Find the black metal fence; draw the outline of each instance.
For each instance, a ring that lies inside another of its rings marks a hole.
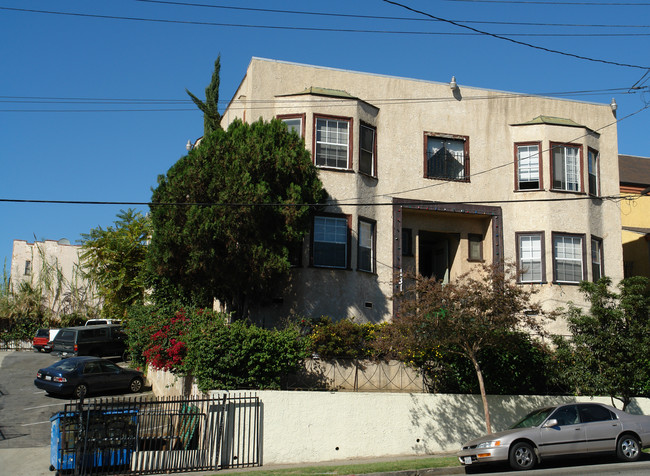
[[[255,394],[223,395],[208,397],[153,399],[143,398],[117,398],[71,403],[52,418],[51,468],[61,474],[67,473],[83,475],[118,474],[147,474],[217,470],[227,468],[241,468],[261,465],[260,401]]]

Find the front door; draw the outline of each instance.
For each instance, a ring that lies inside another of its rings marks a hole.
[[[567,405],[558,408],[548,419],[556,419],[558,423],[556,426],[542,428],[540,433],[541,443],[539,446],[541,456],[581,453],[588,451],[584,426],[580,421],[576,405]]]
[[[457,246],[458,238],[452,234],[437,233],[425,231],[421,231],[419,238],[419,250],[418,271],[422,276],[431,278],[435,277],[436,280],[444,283],[448,283],[450,278],[450,271]]]

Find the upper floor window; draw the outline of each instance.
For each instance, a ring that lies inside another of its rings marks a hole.
[[[32,265],[31,261],[28,260],[25,262],[24,275],[31,275],[32,269]]]
[[[585,279],[584,256],[584,240],[582,235],[575,235],[553,234],[553,241],[554,281],[562,283],[578,283]]]
[[[600,160],[598,151],[590,148],[588,150],[588,190],[590,195],[598,196],[600,195],[599,184],[599,170]]]
[[[516,190],[538,190],[542,188],[541,183],[541,178],[540,143],[523,143],[515,145],[516,151],[516,169],[517,177]]]
[[[376,128],[363,123],[360,125],[359,154],[359,172],[375,177],[376,175]]]
[[[578,192],[582,191],[581,182],[581,146],[551,143],[552,163],[552,175],[553,179],[552,188],[554,190]]]
[[[315,124],[315,164],[318,166],[342,169],[350,169],[350,131],[351,119],[326,117],[316,117]]]
[[[277,118],[284,122],[290,132],[295,132],[302,138],[304,135],[304,114],[297,115],[282,115]]]
[[[592,280],[595,282],[599,280],[604,275],[603,270],[603,243],[602,239],[592,236],[591,241],[591,251],[592,273]]]
[[[358,261],[357,268],[362,271],[375,272],[375,223],[364,219],[359,219],[358,244]]]
[[[545,274],[543,257],[544,237],[544,233],[521,233],[517,235],[517,258],[519,273],[519,282],[526,283],[540,283],[544,281]]]
[[[349,226],[348,217],[344,216],[315,216],[314,220],[312,253],[312,264],[316,266],[336,268],[348,268],[349,234]]]
[[[426,135],[426,152],[425,175],[428,178],[435,178],[451,180],[465,180],[469,175],[468,138],[457,136],[442,136]]]

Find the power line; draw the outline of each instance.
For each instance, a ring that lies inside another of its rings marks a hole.
[[[0,10],[17,11],[21,12],[92,18],[118,20],[137,21],[154,23],[177,24],[241,28],[282,30],[291,31],[302,31],[340,33],[386,34],[401,35],[438,36],[478,36],[488,34],[477,30],[473,33],[459,32],[439,32],[404,30],[379,30],[352,28],[332,28],[297,26],[283,26],[252,24],[226,23],[202,21],[158,19],[139,17],[94,14],[28,9],[5,7],[0,7]],[[650,36],[650,33],[615,33],[609,34],[587,33],[507,33],[508,36],[525,37],[639,37]],[[461,26],[463,24],[448,20],[440,20]],[[489,34],[492,36],[506,38],[501,36],[506,34]],[[471,26],[466,28],[474,30]]]
[[[555,54],[571,57],[582,60],[607,64],[615,66],[624,67],[647,70],[650,69],[650,66],[643,66],[617,62],[593,58],[534,45],[509,38],[502,35],[487,32],[449,20],[424,12],[391,0],[382,0],[385,2],[416,13],[440,20],[458,27],[470,30],[477,33],[506,41],[523,46]]]
[[[134,0],[138,2],[169,5],[231,10],[239,11],[288,14],[342,18],[368,19],[377,20],[404,21],[429,22],[437,22],[440,20],[428,18],[403,17],[370,15],[350,14],[338,13],[301,11],[259,8],[217,5],[198,3],[156,0]],[[546,27],[550,26],[561,27],[587,27],[591,28],[595,27],[610,28],[650,28],[650,25],[631,25],[627,24],[623,25],[607,24],[576,24],[554,23],[519,22],[491,21],[453,20],[460,23],[471,24],[489,24],[523,26],[542,26]]]
[[[450,2],[462,2],[485,3],[521,4],[527,5],[528,4],[553,5],[601,6],[650,6],[650,3],[613,2],[591,2],[589,1],[581,2],[553,1],[521,0],[444,0]]]

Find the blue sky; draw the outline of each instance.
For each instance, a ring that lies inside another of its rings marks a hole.
[[[185,143],[202,135],[202,115],[189,101],[184,88],[203,98],[217,55],[221,54],[221,111],[232,97],[252,56],[381,74],[445,82],[454,74],[461,85],[506,91],[552,95],[558,92],[571,99],[603,103],[617,99],[619,120],[643,108],[650,100],[647,88],[650,82],[643,67],[650,67],[650,4],[645,0],[606,0],[562,2],[473,0],[402,0],[402,4],[440,18],[539,47],[588,58],[581,59],[510,42],[428,17],[382,0],[312,2],[298,1],[232,1],[198,0],[182,2],[123,0],[0,0],[0,199],[117,202],[149,202],[156,178],[186,153]],[[74,244],[93,227],[111,225],[120,209],[129,205],[79,205],[2,202],[0,206],[0,259],[10,265],[13,240],[69,239]],[[618,123],[619,154],[650,156],[650,108]],[[258,9],[291,11],[296,13],[262,11]]]

